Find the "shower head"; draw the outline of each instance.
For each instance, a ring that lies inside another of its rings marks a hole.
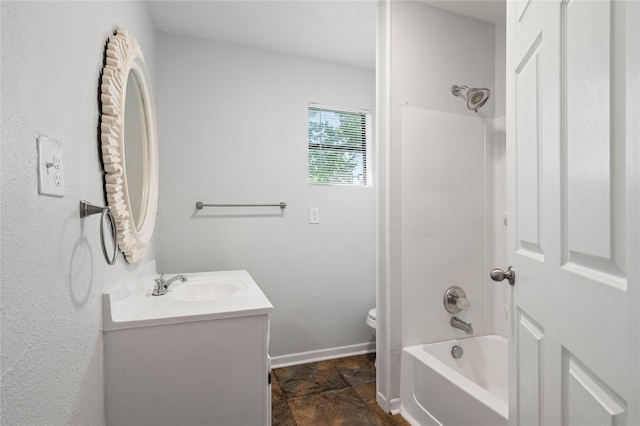
[[[467,100],[467,109],[474,110],[477,114],[477,110],[484,105],[489,98],[490,94],[490,90],[486,88],[470,88],[467,86],[460,86],[454,85],[451,90],[454,96],[461,96]]]

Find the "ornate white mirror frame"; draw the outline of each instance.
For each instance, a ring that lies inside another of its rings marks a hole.
[[[102,78],[101,91],[102,114],[101,119],[101,135],[102,157],[106,174],[105,178],[108,204],[111,208],[116,224],[118,245],[125,255],[128,263],[136,263],[141,260],[147,249],[153,233],[156,217],[158,194],[158,160],[155,110],[150,81],[140,46],[132,35],[126,30],[118,29],[108,41]],[[138,103],[142,111],[141,123],[136,123],[136,127],[141,126],[141,141],[125,140],[125,110],[128,84],[135,84],[140,99]],[[142,158],[138,159],[131,157],[127,159],[125,149],[127,143],[141,143],[137,150],[142,152]],[[141,188],[133,189],[127,179],[127,171],[141,175]],[[136,207],[134,212],[132,201]]]

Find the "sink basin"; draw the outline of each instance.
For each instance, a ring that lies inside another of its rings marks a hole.
[[[247,285],[238,281],[220,281],[203,278],[189,278],[185,283],[170,290],[176,300],[192,302],[217,300],[227,298],[245,289]]]
[[[188,277],[186,282],[175,282],[170,285],[168,293],[162,296],[151,296],[155,284],[154,279],[158,277],[155,261],[151,261],[136,272],[133,276],[127,277],[103,295],[103,331],[111,331],[169,324],[268,314],[272,312],[273,306],[247,271],[243,270],[199,272],[181,272]]]

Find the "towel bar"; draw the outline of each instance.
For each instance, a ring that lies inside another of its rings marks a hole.
[[[196,209],[203,209],[203,207],[279,207],[282,209],[286,208],[287,204],[284,202],[269,204],[206,204],[202,202],[198,201],[196,204]]]

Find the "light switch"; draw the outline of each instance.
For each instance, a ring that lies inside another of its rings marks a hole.
[[[317,208],[310,208],[309,211],[309,223],[312,224],[319,224],[320,222],[319,212],[319,208],[315,207]]]
[[[63,144],[60,142],[46,136],[40,135],[37,140],[38,156],[38,190],[39,194],[61,197],[65,196],[64,168],[63,153]]]

